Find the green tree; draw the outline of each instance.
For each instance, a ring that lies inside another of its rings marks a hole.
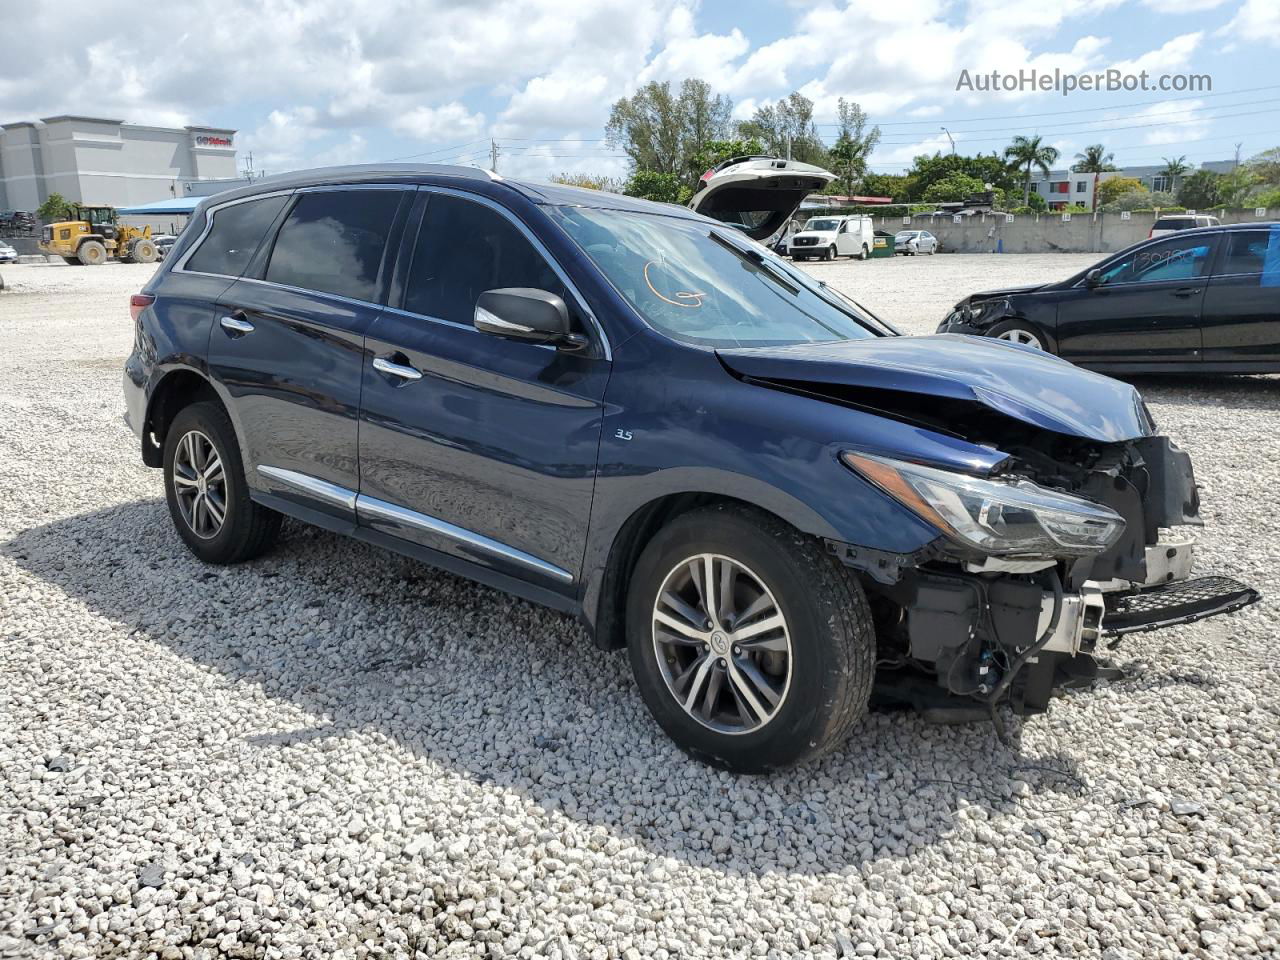
[[[905,200],[912,181],[910,177],[905,175],[867,173],[863,179],[861,188],[868,196],[889,197],[900,202]]]
[[[789,157],[797,161],[823,166],[828,164],[827,149],[818,133],[813,118],[813,102],[798,92],[793,92],[786,98],[758,108],[750,120],[738,124],[738,136],[744,139],[754,138],[763,143],[766,152],[781,157]]]
[[[1054,147],[1042,144],[1042,139],[1039,135],[1031,137],[1017,136],[1004,152],[1004,157],[1024,172],[1023,185],[1023,196],[1024,206],[1029,204],[1031,176],[1033,168],[1039,169],[1047,178],[1051,165],[1059,158],[1059,151]]]
[[[880,129],[877,125],[867,130],[868,117],[856,102],[846,101],[842,96],[838,101],[838,113],[839,133],[828,154],[838,175],[838,180],[845,194],[853,194],[866,175],[868,158],[880,140]]]
[[[1253,171],[1246,166],[1240,166],[1228,173],[1222,175],[1217,183],[1218,199],[1218,204],[1235,207],[1242,206],[1251,192],[1259,185],[1259,179]]]
[[[1251,158],[1245,165],[1258,179],[1261,183],[1270,186],[1280,186],[1280,147],[1274,147],[1260,153]]]
[[[993,190],[1011,190],[1017,185],[1016,172],[996,154],[971,156],[936,153],[932,155],[921,155],[916,157],[907,175],[910,181],[904,200],[921,200],[931,185],[957,173],[969,176],[991,186]]]
[[[1102,182],[1097,191],[1097,198],[1098,204],[1104,206],[1115,203],[1120,197],[1133,193],[1147,194],[1147,189],[1140,180],[1130,177],[1113,177]]]
[[[1223,200],[1218,186],[1222,176],[1210,170],[1201,169],[1184,178],[1177,193],[1178,201],[1182,206],[1192,209],[1205,209],[1219,204]]]
[[[691,190],[676,173],[647,170],[636,170],[624,186],[623,193],[629,196],[660,202],[673,203],[686,203],[691,194]]]
[[[698,79],[685,79],[674,93],[669,82],[649,82],[630,97],[623,97],[613,104],[605,130],[608,145],[624,150],[635,170],[674,174],[682,178],[690,177],[692,153],[708,141],[725,138],[729,130],[732,101],[726,96],[713,94],[708,84]]]
[[[1186,161],[1186,155],[1181,155],[1175,158],[1162,158],[1165,164],[1160,173],[1169,179],[1171,189],[1176,189],[1178,179],[1188,172],[1190,168]]]
[[[1073,172],[1093,174],[1093,206],[1096,211],[1098,204],[1098,195],[1099,177],[1101,173],[1114,171],[1115,167],[1111,162],[1115,154],[1107,152],[1102,144],[1098,143],[1086,147],[1085,151],[1076,154],[1077,161],[1072,168]]]
[[[73,204],[66,200],[60,193],[51,193],[36,211],[38,218],[45,223],[50,223],[70,219],[74,212]]]
[[[1028,197],[1029,202],[1023,206],[1035,212],[1042,212],[1048,209],[1048,202],[1044,197],[1037,193],[1033,193]]]
[[[924,192],[923,199],[932,203],[961,201],[972,194],[982,192],[984,188],[984,183],[976,178],[963,173],[954,173],[949,176],[930,185]]]

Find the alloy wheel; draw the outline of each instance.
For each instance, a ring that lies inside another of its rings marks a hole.
[[[189,529],[200,539],[212,539],[220,532],[226,519],[227,505],[226,474],[220,455],[209,437],[199,430],[190,430],[180,439],[174,454],[172,477],[179,510]]]
[[[1039,350],[1043,350],[1044,346],[1038,337],[1033,332],[1016,328],[1012,328],[999,334],[997,338],[1005,341],[1030,347]]]
[[[772,592],[756,574],[735,559],[717,554],[700,554],[681,561],[665,578],[654,602],[652,622],[654,653],[669,693],[692,719],[718,733],[737,734],[754,732],[776,717],[786,699],[792,673],[792,650],[787,622]]]

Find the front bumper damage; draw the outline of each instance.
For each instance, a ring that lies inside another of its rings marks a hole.
[[[1104,657],[1125,635],[1188,623],[1242,609],[1260,599],[1256,590],[1226,576],[1191,577],[1195,552],[1194,539],[1180,531],[1198,522],[1198,497],[1189,458],[1165,437],[1145,437],[1119,445],[1094,463],[1077,491],[1119,512],[1127,522],[1124,533],[1105,553],[1087,558],[1055,559],[957,558],[943,545],[902,558],[834,543],[829,546],[848,565],[862,571],[876,616],[878,645],[877,699],[908,704],[940,719],[967,719],[986,714],[996,702],[1006,702],[1019,714],[1043,713],[1056,690],[1093,683],[1105,669]]]

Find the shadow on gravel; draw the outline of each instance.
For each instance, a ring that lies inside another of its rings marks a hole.
[[[1137,388],[1144,398],[1155,402],[1203,404],[1209,409],[1280,411],[1280,375],[1146,375],[1126,374],[1119,377]]]
[[[422,565],[310,527],[290,522],[276,551],[259,561],[231,568],[207,567],[191,558],[173,532],[162,500],[150,500],[58,520],[15,536],[0,552],[89,608],[238,683],[258,684],[273,699],[290,702],[320,718],[311,729],[250,735],[244,749],[274,750],[357,731],[376,733],[451,773],[517,790],[545,809],[641,841],[650,851],[727,872],[829,873],[933,845],[952,829],[957,811],[966,803],[997,814],[1029,801],[1036,810],[1074,808],[1086,789],[1067,756],[1022,757],[1015,719],[1013,751],[996,742],[989,724],[931,727],[910,713],[873,713],[835,756],[769,777],[737,778],[696,764],[671,745],[651,721],[632,685],[625,656],[598,652],[573,620]]]

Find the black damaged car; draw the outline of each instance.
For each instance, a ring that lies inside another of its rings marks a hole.
[[[938,328],[939,333],[979,334],[1050,352],[1084,367],[1108,373],[1280,373],[1280,223],[1249,223],[1190,230],[1142,242],[1111,256],[1095,266],[1059,282],[979,292],[960,300]]]

